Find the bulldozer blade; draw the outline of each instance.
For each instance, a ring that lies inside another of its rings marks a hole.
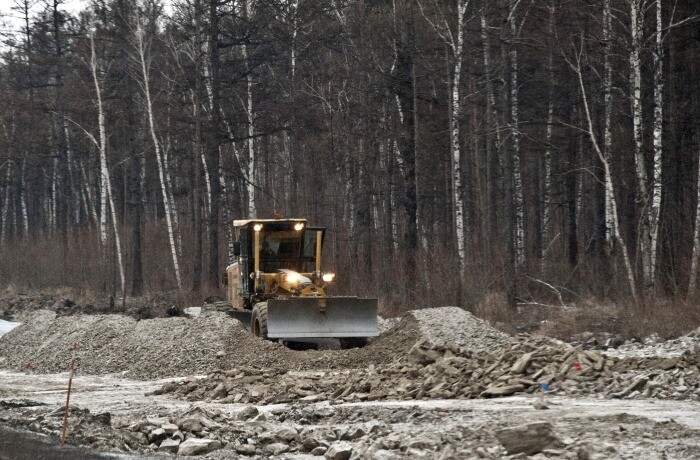
[[[332,338],[371,337],[379,335],[377,320],[377,299],[362,299],[354,297],[300,297],[296,298],[268,300],[267,318],[268,322],[268,338]]]

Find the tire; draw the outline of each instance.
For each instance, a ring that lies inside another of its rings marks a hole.
[[[352,337],[348,338],[339,338],[341,349],[361,348],[367,345],[368,339],[365,337]]]
[[[253,334],[255,336],[265,340],[269,340],[268,335],[267,308],[267,302],[262,302],[255,304],[252,311],[251,326],[251,331]]]

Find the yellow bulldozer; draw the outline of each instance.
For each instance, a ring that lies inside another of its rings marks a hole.
[[[377,316],[377,300],[346,296],[328,296],[326,290],[334,282],[335,274],[322,271],[321,262],[325,228],[309,227],[305,219],[255,219],[234,221],[234,245],[233,250],[236,261],[227,267],[223,282],[226,288],[226,299],[231,308],[229,313],[246,325],[255,336],[265,339],[288,342],[333,338],[338,339],[342,348],[364,347],[368,338],[378,335]]]

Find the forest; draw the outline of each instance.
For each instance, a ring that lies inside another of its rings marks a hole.
[[[498,295],[509,306],[566,303],[591,298],[631,305],[666,299],[692,303],[697,295],[700,241],[700,11],[698,0],[115,0],[91,0],[79,11],[68,10],[62,0],[14,0],[0,50],[0,284],[40,289],[65,286],[122,297],[162,291],[219,293],[221,274],[232,261],[232,220],[245,218],[300,217],[328,229],[324,264],[338,273],[337,291],[378,297],[385,311],[450,304],[470,308]]]

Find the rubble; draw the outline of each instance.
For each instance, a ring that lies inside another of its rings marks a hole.
[[[408,313],[417,320],[421,335],[431,342],[437,345],[447,346],[451,342],[460,347],[473,351],[486,352],[496,352],[502,348],[512,344],[514,340],[509,335],[496,329],[483,320],[458,307],[442,307],[428,309],[414,310]]]
[[[546,449],[553,447],[559,442],[559,438],[555,435],[553,425],[547,422],[534,422],[532,423],[501,429],[496,432],[496,437],[510,455],[521,454],[531,455],[542,452]]]
[[[318,401],[347,402],[356,401],[500,397],[516,394],[548,393],[575,395],[595,395],[608,398],[626,398],[657,397],[663,399],[700,399],[700,355],[688,353],[673,359],[618,359],[607,356],[598,351],[580,349],[555,339],[538,336],[520,335],[514,344],[497,355],[475,352],[452,345],[448,347],[433,344],[425,339],[419,340],[406,355],[387,365],[371,365],[361,371],[333,370],[301,373],[279,369],[262,369],[255,367],[242,367],[214,372],[204,379],[193,382],[168,383],[158,393],[176,393],[190,401],[208,400],[226,403],[269,404]]]

